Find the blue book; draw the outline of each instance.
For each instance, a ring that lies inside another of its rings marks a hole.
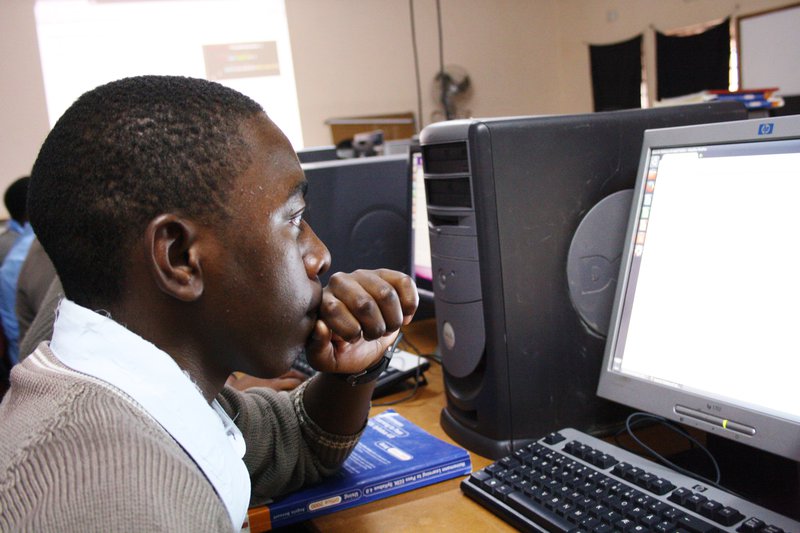
[[[315,485],[274,500],[266,504],[271,528],[281,527],[359,505],[455,477],[467,475],[471,472],[471,463],[468,451],[443,441],[410,422],[393,410],[388,410],[369,419],[368,425],[359,443],[339,473]]]

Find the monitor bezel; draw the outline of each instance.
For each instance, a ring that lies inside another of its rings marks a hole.
[[[776,117],[730,122],[647,130],[644,135],[631,209],[626,230],[622,257],[607,339],[597,392],[599,396],[648,413],[653,414],[793,460],[800,461],[800,426],[797,422],[732,403],[625,375],[613,370],[612,366],[621,320],[623,297],[627,290],[633,255],[636,228],[640,215],[650,158],[652,151],[695,146],[800,139],[800,115],[786,117]],[[727,421],[734,421],[755,430],[751,436],[745,431],[730,428]],[[697,410],[697,415],[675,410],[677,405]]]

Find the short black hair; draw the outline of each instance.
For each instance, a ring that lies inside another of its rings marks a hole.
[[[11,218],[20,223],[27,222],[27,199],[29,184],[29,176],[23,176],[12,183],[6,190],[4,196],[4,203]]]
[[[61,280],[66,296],[83,306],[99,306],[113,302],[120,294],[134,239],[140,236],[152,218],[162,213],[173,212],[211,223],[227,216],[226,200],[235,180],[252,162],[241,129],[242,123],[264,110],[250,98],[214,82],[178,76],[139,76],[108,83],[82,95],[61,117],[43,143],[32,171],[28,202],[29,218],[35,232],[52,261]]]

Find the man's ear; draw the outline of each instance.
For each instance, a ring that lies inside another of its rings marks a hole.
[[[182,301],[188,302],[197,300],[203,293],[204,283],[198,244],[198,229],[196,224],[173,214],[162,214],[151,220],[145,232],[145,243],[146,263],[160,289],[164,292]]]

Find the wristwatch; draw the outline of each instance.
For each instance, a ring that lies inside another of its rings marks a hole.
[[[402,335],[398,335],[392,345],[385,350],[380,360],[371,366],[359,372],[348,374],[337,374],[338,377],[353,386],[368,383],[377,379],[381,374],[389,365]]]

